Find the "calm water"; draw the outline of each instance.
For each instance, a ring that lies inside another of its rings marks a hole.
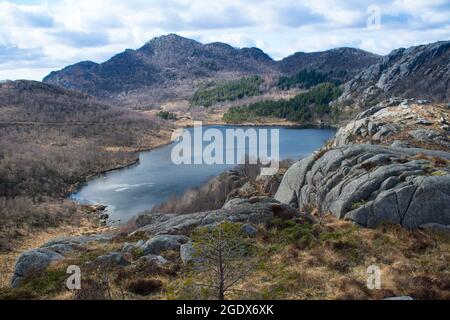
[[[235,166],[232,165],[174,165],[171,160],[171,153],[174,143],[148,152],[140,153],[140,162],[136,165],[104,174],[89,181],[77,192],[71,195],[71,198],[83,204],[103,204],[108,206],[108,213],[113,221],[125,222],[137,214],[163,202],[175,194],[179,195],[190,188],[200,186],[213,177]],[[305,129],[274,127],[265,128],[270,130],[275,128],[280,130],[280,142],[279,146],[281,159],[299,159],[304,158],[323,145],[323,143],[334,135],[335,129]],[[238,128],[227,126],[211,126],[210,128],[218,129],[223,132],[227,129]]]

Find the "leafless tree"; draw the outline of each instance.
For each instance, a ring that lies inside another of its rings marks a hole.
[[[241,225],[228,222],[223,222],[213,228],[200,228],[195,231],[193,237],[194,254],[197,262],[194,267],[202,276],[204,280],[196,285],[207,287],[213,290],[218,300],[225,300],[227,292],[232,291],[235,286],[244,278],[252,272],[259,262],[254,256],[255,247],[251,244],[250,239],[243,234]]]

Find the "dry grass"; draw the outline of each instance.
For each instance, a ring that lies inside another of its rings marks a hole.
[[[91,233],[100,233],[105,231],[105,227],[99,227],[91,221],[93,220],[84,217],[75,225],[69,225],[65,224],[57,227],[52,227],[44,229],[39,229],[27,230],[23,229],[23,236],[19,239],[15,240],[11,239],[11,249],[7,252],[2,252],[0,255],[0,265],[1,269],[0,276],[0,288],[9,287],[12,274],[15,263],[20,254],[24,252],[41,246],[50,240],[58,237],[75,236]]]
[[[255,240],[256,245],[261,249],[254,259],[259,261],[258,267],[238,284],[235,290],[228,295],[227,299],[353,299],[363,300],[408,295],[416,299],[450,299],[450,237],[446,235],[421,231],[409,231],[395,225],[384,225],[374,230],[359,228],[348,222],[335,220],[327,217],[322,225],[314,225],[303,222],[290,222],[274,221],[266,227],[260,227],[259,235]],[[78,255],[49,271],[32,284],[38,292],[45,292],[45,297],[53,299],[152,299],[183,299],[201,298],[205,293],[199,288],[193,289],[197,279],[181,262],[178,251],[169,251],[163,255],[169,260],[168,264],[162,267],[153,264],[137,263],[138,255],[129,255],[130,266],[123,268],[99,269],[89,263],[96,257],[106,252],[119,250],[121,243],[113,242],[109,244],[98,244],[83,251]],[[70,264],[83,265],[83,292],[79,292],[75,295],[69,293],[59,285],[61,270]],[[367,268],[375,264],[381,268],[381,290],[369,290],[366,284],[368,277]],[[26,297],[30,292],[19,293]],[[202,278],[202,273],[199,269],[198,277]]]
[[[259,269],[242,283],[234,298],[285,299],[382,299],[386,297],[408,295],[416,299],[450,299],[450,240],[448,236],[428,233],[420,231],[408,231],[396,226],[384,226],[374,230],[358,228],[347,222],[328,222],[322,227],[317,226],[309,230],[305,228],[299,235],[298,239],[282,240],[285,234],[293,231],[288,228],[274,232],[269,230],[267,234],[259,239],[260,245],[273,251]],[[381,268],[381,280],[382,286],[380,290],[369,290],[366,285],[368,277],[366,268],[374,264]],[[300,241],[308,231],[313,241],[306,245]]]

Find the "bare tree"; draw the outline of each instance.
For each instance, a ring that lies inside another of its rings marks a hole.
[[[228,222],[223,222],[213,228],[200,228],[195,231],[193,235],[193,243],[197,264],[196,268],[204,280],[196,285],[207,287],[213,290],[218,300],[225,300],[226,293],[231,291],[241,280],[252,272],[258,263],[254,257],[255,248],[248,237],[243,234],[241,225]]]

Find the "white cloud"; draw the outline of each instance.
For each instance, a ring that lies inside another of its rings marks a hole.
[[[342,46],[353,46],[385,55],[393,49],[450,38],[450,4],[448,0],[374,0],[306,0],[302,1],[276,0],[226,0],[222,1],[198,0],[52,0],[28,0],[26,4],[11,0],[0,2],[0,77],[40,79],[50,71],[83,60],[103,61],[126,48],[138,48],[153,37],[169,33],[176,33],[204,42],[223,41],[235,46],[257,46],[278,59],[298,51],[316,51]],[[366,30],[367,7],[374,4],[380,6],[382,15],[382,30]]]

